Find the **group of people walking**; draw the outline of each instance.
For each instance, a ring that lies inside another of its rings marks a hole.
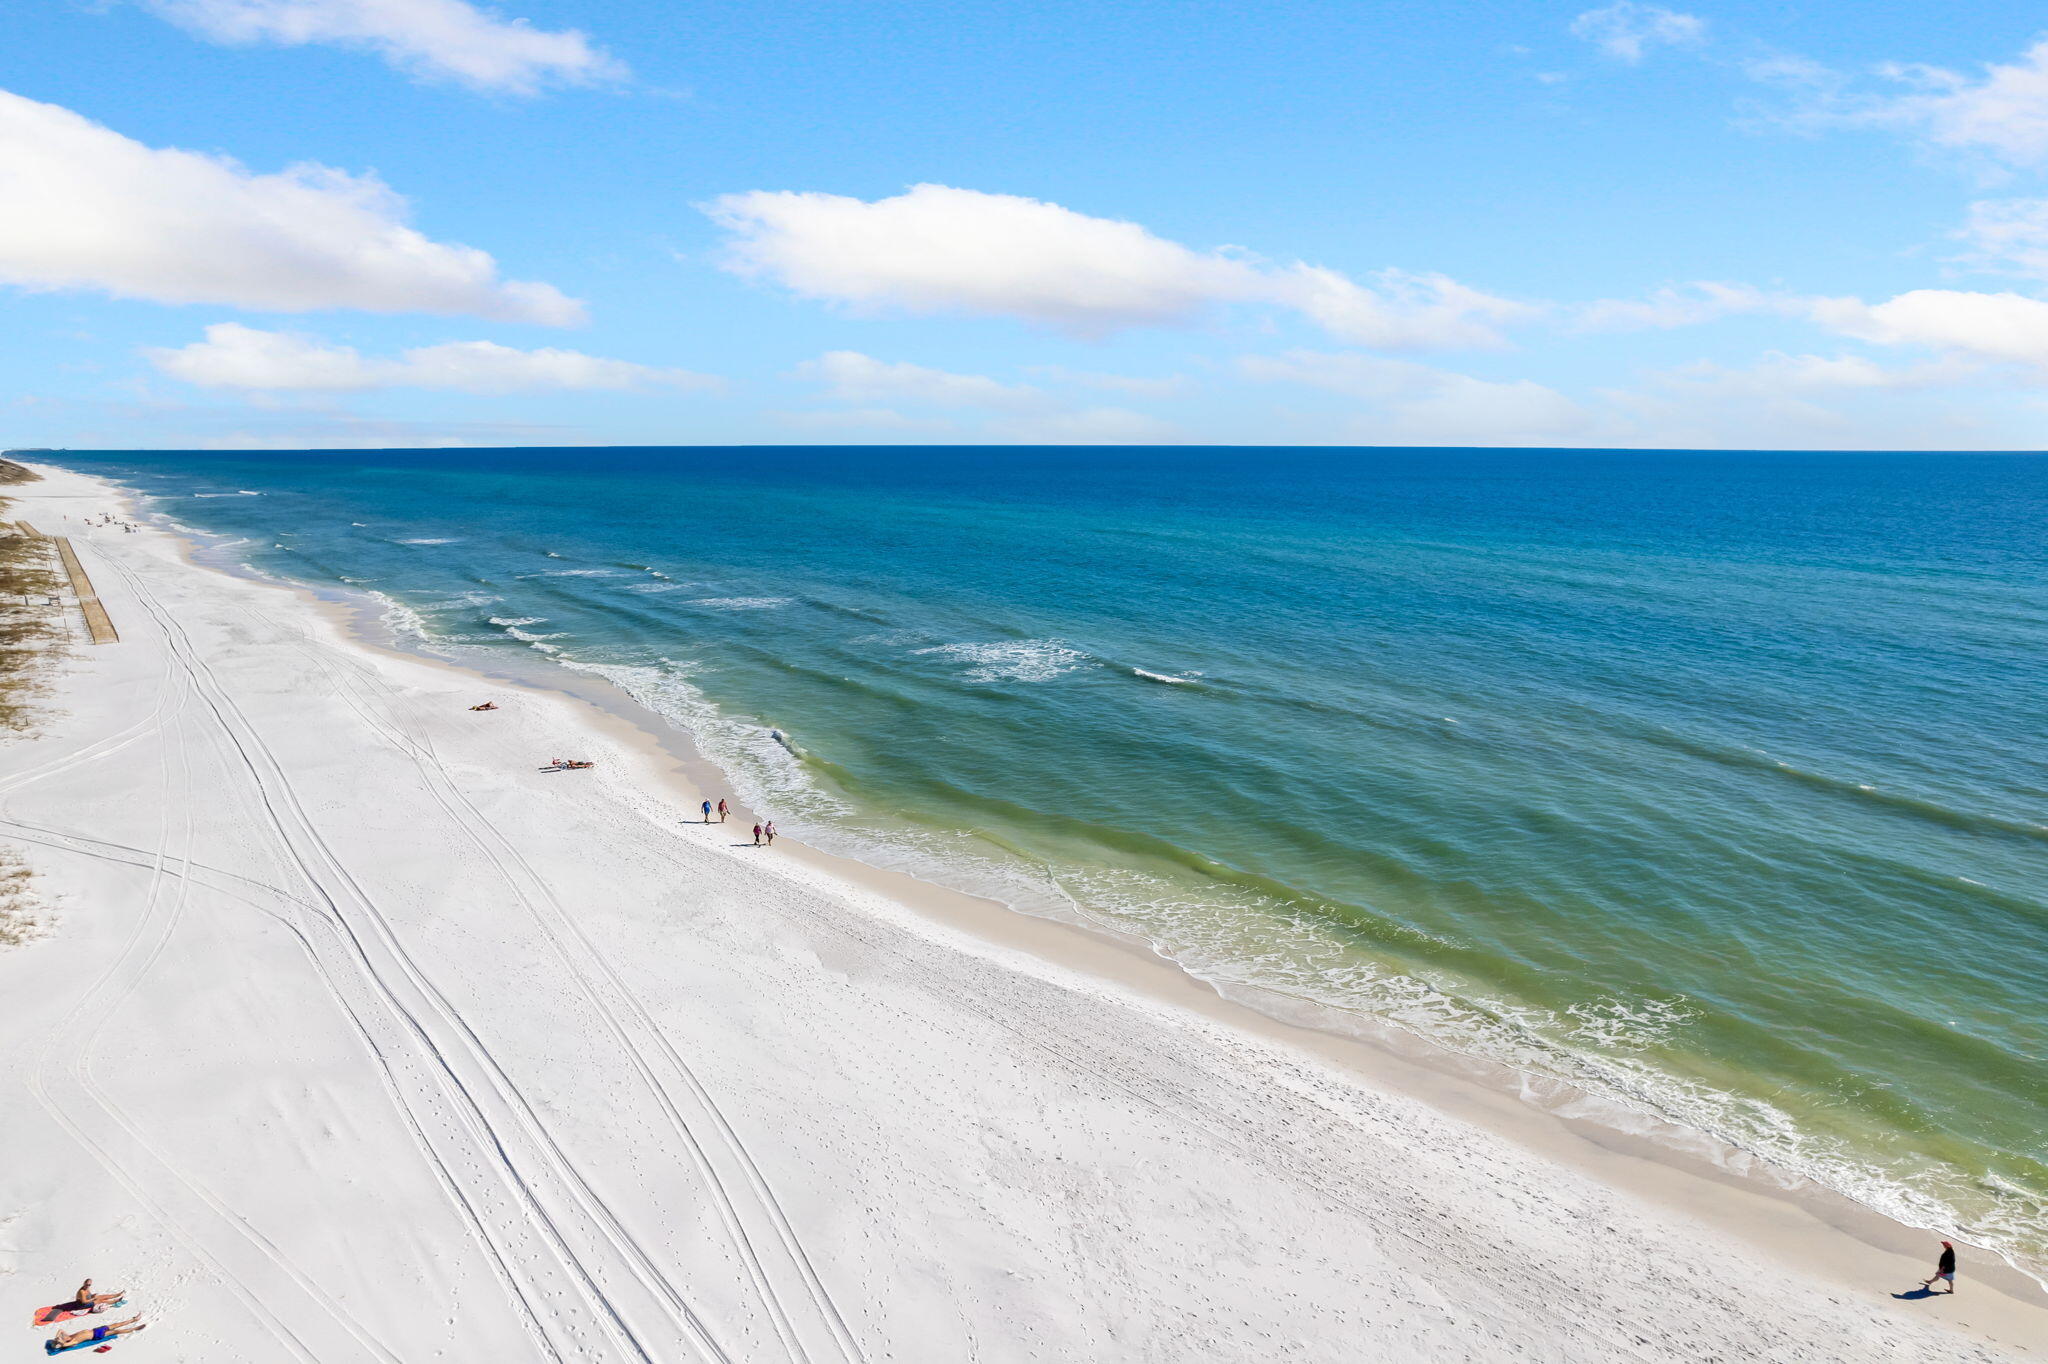
[[[708,824],[714,822],[713,817],[715,813],[717,823],[723,824],[728,819],[729,809],[727,801],[721,797],[714,803],[708,798],[701,802],[702,822]],[[772,821],[758,821],[752,826],[753,842],[755,846],[772,845],[776,836],[776,827]]]

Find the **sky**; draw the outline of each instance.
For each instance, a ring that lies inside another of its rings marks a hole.
[[[84,448],[346,448],[527,445],[1176,443],[1816,449],[2035,449],[2048,440],[2048,15],[2017,4],[1370,3],[1114,0],[792,3],[774,0],[16,0],[0,62],[0,446]]]

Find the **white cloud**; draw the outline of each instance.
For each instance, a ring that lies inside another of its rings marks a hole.
[[[832,194],[760,191],[722,196],[704,210],[732,235],[725,264],[738,274],[773,280],[801,295],[869,309],[1010,316],[1093,337],[1136,326],[1186,324],[1217,304],[1273,304],[1299,311],[1335,335],[1358,343],[1392,348],[1500,344],[1499,325],[1534,311],[1438,276],[1382,271],[1369,286],[1307,263],[1279,267],[1228,251],[1199,251],[1154,235],[1138,224],[1084,215],[1053,203],[924,183],[899,195],[871,202]]]
[[[274,174],[254,174],[226,158],[174,149],[153,149],[60,107],[0,93],[0,281],[39,290],[77,288],[166,303],[215,303],[274,312],[348,308],[379,312],[424,312],[560,325],[582,321],[582,305],[546,284],[499,279],[493,258],[479,249],[433,241],[403,223],[404,201],[378,180],[308,163]]]
[[[1977,201],[1970,205],[1968,222],[1955,234],[1974,248],[1961,262],[1976,269],[2048,279],[2048,198]]]
[[[593,46],[581,32],[536,30],[523,19],[507,19],[459,0],[144,0],[151,9],[196,34],[222,43],[295,45],[327,43],[371,48],[396,67],[424,76],[452,79],[479,90],[529,94],[546,84],[582,84],[624,76],[624,67]]]
[[[1360,400],[1355,410],[1288,414],[1300,439],[1383,444],[1587,445],[1647,448],[1854,449],[2008,448],[2039,444],[2039,413],[2022,390],[1992,394],[2011,375],[1959,357],[1889,368],[1863,356],[1767,353],[1748,366],[1729,366],[1706,361],[1649,372],[1630,387],[1599,390],[1580,402],[1529,380],[1486,380],[1387,357],[1295,351],[1279,356],[1244,356],[1238,366],[1248,377],[1317,387]]]
[[[1188,389],[1187,377],[1178,374],[1155,378],[1076,370],[1057,365],[1030,366],[1028,372],[1053,382],[1142,397],[1163,398],[1178,396]]]
[[[1029,444],[1090,444],[1113,445],[1170,443],[1184,438],[1180,429],[1171,422],[1132,410],[1110,407],[1095,408],[1012,419],[991,424],[988,433],[1005,441]]]
[[[1492,444],[1551,444],[1556,438],[1587,433],[1592,423],[1586,410],[1556,390],[1529,380],[1494,381],[1407,361],[1357,353],[1327,353],[1296,350],[1277,356],[1245,356],[1239,360],[1239,371],[1251,379],[1305,385],[1373,402],[1372,420],[1363,427],[1381,437],[1437,444],[1465,441]]]
[[[830,397],[863,406],[776,415],[783,423],[813,429],[860,427],[911,432],[958,433],[962,428],[954,421],[908,416],[886,403],[972,410],[996,414],[972,430],[978,437],[1006,442],[1105,444],[1155,443],[1179,439],[1179,430],[1167,421],[1127,409],[1108,407],[1069,409],[1037,386],[1006,384],[986,376],[949,372],[901,362],[889,363],[854,351],[834,351],[797,366],[795,376],[822,385]]]
[[[2038,444],[2039,415],[2020,394],[1994,395],[1987,389],[2001,382],[1998,373],[1957,357],[1890,369],[1862,356],[1770,353],[1749,366],[1731,367],[1704,361],[1647,374],[1640,388],[1604,394],[1619,420],[1639,434],[1634,442],[1669,447],[1777,449],[1926,449],[2021,448]]]
[[[152,347],[143,353],[162,373],[199,387],[276,392],[292,391],[345,392],[401,387],[488,393],[565,389],[617,390],[653,386],[706,389],[720,384],[714,377],[678,369],[664,369],[558,349],[518,350],[487,341],[452,342],[408,350],[393,358],[364,357],[352,347],[331,345],[309,337],[224,323],[207,327],[205,340],[174,349]]]
[[[1772,351],[1748,367],[1729,367],[1706,360],[1652,374],[1652,382],[1702,393],[1772,399],[1860,391],[1924,389],[1966,381],[1978,370],[1967,362],[1946,361],[1889,369],[1866,356],[1793,354]]]
[[[1746,63],[1745,70],[1754,80],[1790,91],[1793,105],[1771,116],[1775,122],[1799,131],[1845,128],[1883,129],[1917,137],[1928,146],[1965,153],[2010,167],[2033,167],[2048,162],[2048,38],[2028,48],[2016,62],[1985,64],[1977,75],[1920,63],[1887,62],[1860,72],[1845,72],[1799,56],[1780,55]],[[1872,75],[1883,83],[1873,88],[1862,81]]]
[[[832,351],[797,366],[796,376],[824,385],[833,397],[854,403],[910,401],[946,407],[970,407],[1026,412],[1047,406],[1048,398],[1043,391],[1027,385],[1007,385],[986,376],[953,373],[902,362],[885,362],[855,351]]]
[[[784,426],[810,431],[868,430],[912,434],[950,434],[959,432],[957,424],[949,419],[934,417],[916,417],[886,408],[861,408],[778,412],[769,415]]]
[[[1415,274],[1390,268],[1373,274],[1377,289],[1361,285],[1332,270],[1300,264],[1269,276],[1274,300],[1292,305],[1339,339],[1379,349],[1410,350],[1465,347],[1482,348],[1503,344],[1499,326],[1535,316],[1537,309],[1477,291],[1439,274]]]
[[[1643,299],[1603,299],[1577,305],[1569,311],[1576,329],[1586,331],[1618,331],[1648,329],[1667,329],[1702,324],[1735,315],[1768,312],[1796,315],[1805,312],[1811,301],[1767,292],[1748,285],[1701,281],[1681,286],[1660,288]]]
[[[1852,298],[1818,300],[1813,306],[1813,320],[1839,333],[1876,344],[1922,346],[1989,360],[2048,366],[2048,301],[2010,292],[1988,293],[1928,289],[1911,291],[1874,306]]]
[[[588,435],[565,428],[516,424],[396,422],[342,415],[308,421],[301,417],[287,424],[260,427],[245,426],[210,432],[190,438],[192,448],[239,450],[370,449],[426,449],[525,446],[556,446],[594,443]]]
[[[1916,91],[1880,108],[1885,117],[1918,126],[1927,140],[1936,145],[1982,151],[1998,159],[2017,165],[2036,165],[2048,158],[2048,39],[2032,45],[2017,63],[1987,65],[1977,77],[1925,65],[1895,65],[1882,68],[1880,73],[1911,86]]]
[[[1639,62],[1651,47],[1697,45],[1705,40],[1706,23],[1696,16],[1633,0],[1621,0],[1608,6],[1580,13],[1571,24],[1572,34],[1593,43],[1610,56],[1631,63]]]

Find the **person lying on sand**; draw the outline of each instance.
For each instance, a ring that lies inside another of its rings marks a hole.
[[[469,710],[474,711],[489,711],[498,709],[494,702],[488,701],[482,704],[470,706]]]
[[[73,1300],[68,1306],[75,1310],[89,1312],[99,1312],[125,1297],[125,1290],[105,1293],[95,1293],[92,1288],[93,1282],[89,1277],[80,1286],[76,1292]]]
[[[140,1313],[119,1322],[82,1328],[69,1332],[59,1330],[55,1333],[52,1343],[57,1349],[64,1349],[89,1341],[109,1340],[122,1335],[133,1333],[145,1328]]]

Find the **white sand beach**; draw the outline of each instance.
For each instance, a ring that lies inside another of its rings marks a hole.
[[[950,1364],[954,1361],[1571,1361],[1991,1361],[2048,1358],[2048,1301],[2015,1274],[1965,1275],[1956,1297],[1898,1299],[1930,1272],[1937,1240],[1820,1198],[1791,1197],[1609,1140],[1477,1083],[1262,1019],[1125,948],[780,845],[751,847],[744,825],[694,823],[698,771],[600,707],[365,645],[309,593],[197,566],[171,532],[88,530],[87,517],[124,508],[110,484],[44,466],[10,513],[73,540],[121,639],[71,648],[40,732],[0,743],[0,844],[28,860],[55,931],[0,958],[0,1291],[22,1355],[42,1349],[29,1319],[90,1275],[152,1322],[117,1358],[232,1361],[687,1361]],[[592,760],[589,771],[542,772],[555,756]]]

